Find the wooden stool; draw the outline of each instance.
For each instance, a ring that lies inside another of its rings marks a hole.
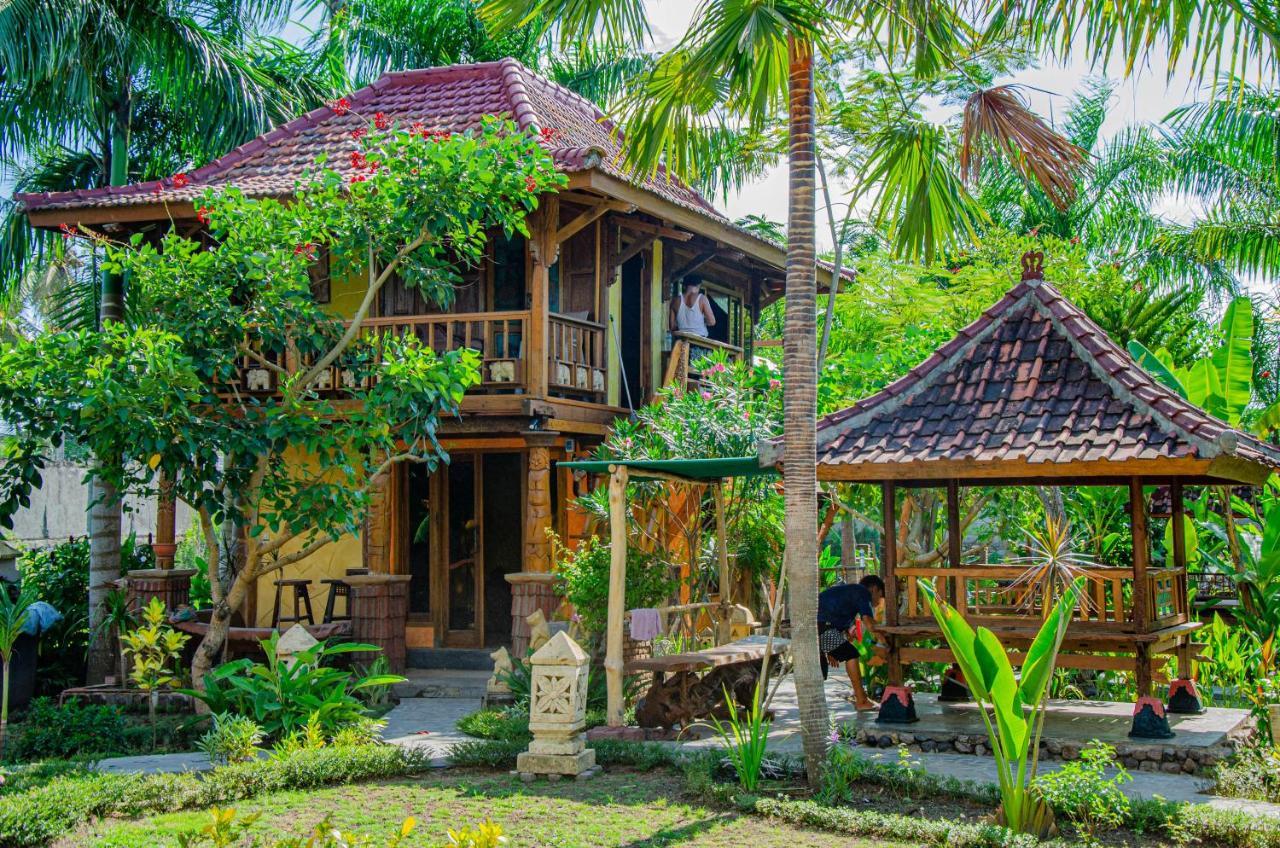
[[[350,585],[340,578],[322,579],[320,583],[329,585],[329,592],[323,619],[323,623],[329,623],[336,620],[350,620],[351,616],[350,601]],[[334,615],[335,600],[339,597],[345,598],[345,615]]]
[[[272,624],[272,629],[278,629],[279,624],[284,623],[304,622],[309,625],[314,625],[314,618],[308,588],[313,582],[309,579],[296,579],[275,579],[274,584],[276,588]],[[282,591],[287,587],[293,587],[293,615],[281,617],[281,607]],[[305,616],[301,609],[305,606]]]

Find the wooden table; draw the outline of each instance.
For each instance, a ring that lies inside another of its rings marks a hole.
[[[634,660],[626,664],[626,673],[652,672],[655,680],[636,706],[636,718],[641,727],[687,727],[691,722],[710,717],[727,718],[733,708],[747,709],[751,707],[762,662],[769,647],[768,636],[751,636],[708,649]],[[772,653],[776,658],[789,652],[789,640],[775,637],[772,641]]]

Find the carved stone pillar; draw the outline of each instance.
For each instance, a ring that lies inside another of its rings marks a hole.
[[[527,494],[524,529],[524,571],[539,573],[545,573],[551,571],[551,545],[545,533],[552,527],[553,511],[551,492],[550,450],[547,444],[531,444],[528,454]]]
[[[176,504],[172,489],[172,481],[165,475],[160,481],[156,504],[156,520],[152,547],[157,568],[162,569],[172,569],[176,550]]]

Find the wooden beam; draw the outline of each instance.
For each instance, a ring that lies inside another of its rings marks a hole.
[[[1129,490],[1130,500],[1130,515],[1133,549],[1134,579],[1132,593],[1132,601],[1135,629],[1138,633],[1146,633],[1151,616],[1147,572],[1149,561],[1149,543],[1146,505],[1141,478],[1135,477],[1130,480]]]
[[[625,708],[623,686],[624,661],[623,654],[623,621],[625,613],[625,593],[627,546],[626,507],[626,490],[628,471],[625,466],[615,465],[610,467],[609,499],[611,557],[607,609],[606,658],[604,662],[607,688],[607,725],[611,727],[623,727]]]
[[[955,479],[963,485],[969,485],[968,481],[983,480],[984,484],[1019,485],[1058,480],[1075,485],[1094,477],[1097,484],[1107,480],[1112,485],[1126,485],[1130,477],[1156,478],[1217,479],[1221,482],[1250,482],[1233,476],[1225,479],[1218,476],[1220,468],[1205,459],[1177,458],[1121,461],[1107,460],[1060,463],[1035,463],[1022,460],[996,461],[948,460],[906,463],[852,462],[845,464],[822,463],[818,467],[818,479],[823,481],[876,482],[892,480],[908,485],[930,481],[929,485],[941,487],[947,479]],[[1265,465],[1249,463],[1260,473],[1270,473]]]
[[[610,211],[629,213],[635,211],[635,206],[622,201],[603,201],[581,213],[566,224],[562,225],[557,231],[555,237],[557,245],[562,244],[582,230]]]
[[[716,258],[720,253],[719,249],[712,248],[701,252],[669,275],[670,283],[679,283],[687,276]]]
[[[962,566],[962,545],[958,480],[949,480],[946,487],[946,505],[948,544],[948,558],[951,568],[958,569]],[[950,603],[954,606],[958,606],[964,601],[960,596],[963,592],[960,580],[949,581],[947,596]]]
[[[651,223],[628,216],[617,218],[619,225],[632,230],[667,239],[684,242],[690,241],[694,237],[694,233],[689,232]]]
[[[606,269],[606,273],[612,273],[613,269],[618,268],[648,247],[657,239],[658,235],[648,234],[640,237],[628,247],[622,250],[610,259]]]

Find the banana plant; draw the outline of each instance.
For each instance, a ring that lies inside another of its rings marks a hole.
[[[1019,676],[1015,676],[1007,651],[993,632],[982,626],[975,631],[956,609],[938,597],[932,584],[922,580],[918,583],[980,709],[996,764],[1001,801],[996,822],[1016,832],[1033,834],[1038,838],[1046,838],[1055,831],[1052,810],[1033,786],[1037,772],[1039,745],[1044,722],[1045,703],[1057,656],[1074,610],[1084,590],[1084,577],[1074,579],[1046,617],[1025,656]]]

